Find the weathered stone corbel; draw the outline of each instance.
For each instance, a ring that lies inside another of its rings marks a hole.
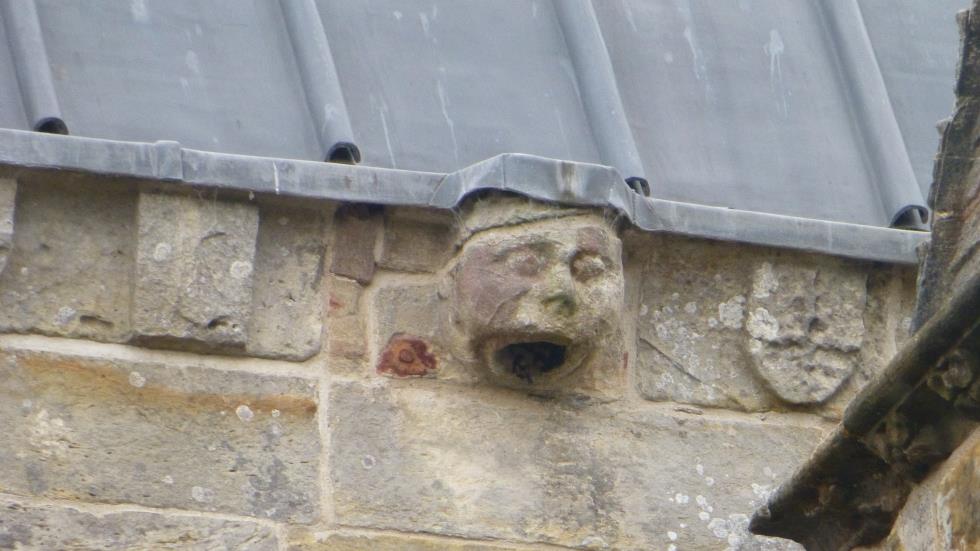
[[[137,212],[137,241],[131,312],[134,341],[157,345],[179,344],[183,348],[197,343],[208,349],[243,349],[246,344],[251,313],[253,275],[259,218],[257,206],[178,195],[142,193],[139,198]]]

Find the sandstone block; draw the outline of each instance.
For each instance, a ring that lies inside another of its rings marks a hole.
[[[980,164],[976,160],[977,143],[980,138],[980,125],[977,121],[980,110],[980,97],[958,97],[953,117],[943,129],[940,149],[933,172],[934,181],[929,198],[932,214],[931,228],[932,236],[930,247],[922,266],[919,303],[916,311],[915,328],[919,327],[941,307],[945,300],[959,289],[980,266],[980,257],[976,253],[980,239],[980,217],[977,213],[980,202]],[[977,78],[972,68],[975,59],[964,59],[960,74],[962,88],[964,80],[976,82]],[[967,47],[963,51],[965,56],[977,56],[975,49]],[[969,41],[977,38],[965,36]]]
[[[327,300],[326,309],[328,317],[341,317],[349,315],[356,314],[358,310],[358,305],[363,288],[356,282],[346,278],[329,275],[327,278],[326,286]]]
[[[947,551],[955,548],[940,546],[941,539],[936,514],[936,505],[932,499],[914,499],[903,507],[899,518],[893,526],[893,531],[885,540],[870,548],[891,551]]]
[[[869,283],[873,268],[867,264],[829,257],[673,237],[643,238],[638,241],[652,254],[632,255],[639,258],[650,257],[639,278],[640,306],[637,321],[637,383],[640,394],[649,399],[754,411],[770,409],[785,403],[838,410],[857,389],[887,363],[906,330],[912,306],[913,287],[904,283],[911,278],[893,270]],[[864,321],[868,315],[875,325],[869,330]],[[855,373],[860,373],[859,381],[851,383]],[[876,296],[868,295],[871,285]]]
[[[640,305],[637,317],[637,336],[636,381],[641,395],[654,401],[676,401],[712,407],[753,410],[767,409],[772,404],[763,384],[753,373],[745,354],[744,343],[747,296],[750,292],[752,251],[728,244],[681,239],[651,238],[644,236],[639,241],[631,243],[631,247],[642,248],[642,252],[631,256],[648,260],[639,278]]]
[[[7,337],[0,347],[0,425],[6,428],[0,451],[0,489],[13,494],[221,512],[299,522],[314,520],[318,507],[317,467],[320,449],[317,429],[315,384],[307,379],[264,375],[132,358],[145,353],[122,347],[111,347],[114,355],[102,357],[91,354],[67,355],[30,349]]]
[[[963,190],[962,199],[962,206],[958,208],[960,225],[958,239],[950,261],[950,294],[960,292],[973,276],[980,271],[980,222],[980,183],[977,179],[980,174],[980,162],[974,162],[974,169],[967,181],[967,188]]]
[[[325,328],[329,369],[334,372],[358,372],[368,354],[366,332],[363,316],[359,314],[359,302],[364,289],[357,282],[343,277],[328,275],[325,282],[327,297],[325,306],[327,321]]]
[[[356,371],[368,354],[364,323],[360,317],[351,315],[330,320],[328,327],[328,334],[327,339],[331,370],[350,371]]]
[[[875,545],[869,546],[866,550],[895,551],[943,550],[953,551],[980,549],[980,525],[976,522],[980,515],[980,430],[975,430],[946,461],[938,466],[935,471],[913,488],[897,517],[887,538]]]
[[[7,259],[7,268],[0,273],[0,331],[31,332],[114,341],[125,340],[129,334],[129,306],[133,251],[134,216],[136,195],[126,185],[113,182],[91,180],[79,177],[62,183],[23,178],[16,188],[16,222],[12,248]],[[8,183],[5,198],[11,192]]]
[[[963,447],[950,458],[947,472],[940,485],[940,492],[937,500],[938,516],[940,520],[941,536],[946,549],[963,550],[980,548],[980,471],[980,430],[975,429],[973,436],[964,443]]]
[[[679,549],[749,548],[766,543],[772,549],[800,549],[788,542],[755,539],[747,533],[748,512],[762,503],[775,483],[808,455],[824,433],[814,426],[761,422],[754,418],[742,420],[666,414],[660,408],[613,404],[584,406],[581,402],[538,399],[502,389],[472,389],[425,380],[404,380],[383,384],[336,383],[331,390],[331,475],[336,522],[353,527],[427,532],[456,537],[559,544],[586,549],[647,549],[674,546]]]
[[[255,206],[206,200],[183,196],[143,193],[139,197],[137,251],[132,312],[133,327],[138,340],[165,343],[172,341],[198,341],[214,347],[243,347],[246,341],[251,310],[256,235],[258,226],[258,211]]]
[[[336,210],[333,227],[334,238],[330,271],[334,274],[356,280],[363,285],[369,283],[373,278],[376,267],[375,262],[375,244],[382,225],[382,216],[376,208],[365,205],[348,205]]]
[[[129,511],[95,513],[68,506],[37,505],[7,496],[0,496],[0,549],[97,549],[101,550],[166,549],[198,550],[229,549],[248,551],[276,551],[278,547],[277,537],[271,527],[243,520],[225,520],[184,515]]]
[[[444,321],[449,305],[439,297],[438,284],[382,286],[373,296],[371,306],[377,332],[375,341],[380,349],[376,351],[375,373],[396,377],[415,377],[422,376],[474,380],[473,374],[466,371],[460,363],[452,360],[444,347],[446,338]]]
[[[254,355],[299,360],[307,359],[319,350],[322,331],[322,302],[319,291],[323,250],[321,215],[316,211],[263,206],[261,213],[256,246],[254,284],[248,330],[247,352]]]
[[[16,180],[4,178],[0,178],[0,273],[2,273],[6,265],[7,259],[13,246],[14,215],[15,211],[15,200],[17,184]]]
[[[435,272],[442,268],[452,255],[456,236],[456,232],[451,219],[442,212],[436,211],[421,211],[417,209],[401,209],[394,212],[389,212],[385,219],[384,240],[378,265],[387,269],[412,272]],[[413,211],[406,214],[401,211]]]
[[[439,335],[446,304],[439,296],[438,286],[434,284],[426,285],[397,285],[382,287],[375,293],[372,307],[378,331],[378,342],[385,343],[394,333],[409,333],[425,339],[431,340]]]

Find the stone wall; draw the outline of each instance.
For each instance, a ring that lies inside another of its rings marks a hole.
[[[942,125],[942,140],[935,167],[930,203],[934,213],[932,244],[923,264],[914,325],[922,325],[970,285],[976,286],[980,265],[980,181],[977,177],[978,117],[980,110],[980,3],[974,1],[972,8],[957,15],[961,33],[960,65],[956,85],[956,107],[952,117]],[[923,550],[972,550],[980,547],[980,428],[974,428],[972,434],[919,484],[915,486],[898,516],[888,537],[873,548],[890,551]],[[935,375],[928,383],[944,398],[951,401],[964,417],[972,420],[973,428],[980,419],[980,382],[975,375],[978,369],[976,340],[967,337],[940,367],[939,383]]]
[[[980,12],[976,0],[970,10],[959,11],[957,18],[960,31],[960,55],[955,88],[956,105],[951,117],[940,124],[942,137],[935,165],[929,203],[933,213],[931,228],[933,236],[931,248],[923,263],[920,298],[915,317],[915,326],[923,324],[954,294],[968,284],[971,277],[980,271],[980,212],[980,183],[977,160],[977,137],[980,130]]]
[[[460,549],[797,549],[791,542],[749,536],[748,516],[821,440],[858,389],[886,364],[908,331],[914,298],[914,270],[800,252],[639,232],[607,212],[556,207],[507,196],[480,196],[454,211],[313,202],[162,187],[148,183],[49,172],[0,182],[0,424],[8,429],[0,447],[0,548]]]

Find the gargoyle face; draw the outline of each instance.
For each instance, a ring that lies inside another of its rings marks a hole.
[[[470,239],[463,248],[454,271],[454,319],[469,341],[472,350],[498,379],[508,384],[525,383],[547,384],[565,376],[587,362],[619,326],[623,300],[623,278],[620,241],[599,217],[592,215],[539,222],[503,229],[487,230]]]

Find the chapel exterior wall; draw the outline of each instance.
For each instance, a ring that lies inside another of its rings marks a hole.
[[[250,549],[797,549],[793,543],[748,535],[748,516],[827,434],[857,391],[885,365],[907,336],[914,306],[915,268],[765,247],[638,231],[606,210],[558,207],[511,196],[485,195],[453,211],[316,202],[177,189],[102,177],[46,173],[0,181],[0,426],[8,427],[0,452],[0,548],[55,548],[78,544],[101,548],[153,547],[168,542]]]

